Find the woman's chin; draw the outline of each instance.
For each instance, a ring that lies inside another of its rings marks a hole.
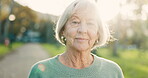
[[[75,48],[76,50],[81,52],[89,50],[89,46],[85,45],[75,45]]]

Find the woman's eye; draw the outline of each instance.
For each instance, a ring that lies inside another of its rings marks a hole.
[[[93,25],[93,23],[87,23],[87,25]]]
[[[94,23],[90,23],[92,22],[86,24],[89,26],[96,26],[96,24]]]
[[[87,25],[96,25],[92,22],[88,22]]]
[[[72,21],[73,26],[74,25],[77,25],[81,23],[77,21]]]

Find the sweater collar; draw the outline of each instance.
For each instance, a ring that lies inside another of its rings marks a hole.
[[[82,77],[88,76],[86,77],[91,76],[92,76],[96,74],[98,74],[101,64],[101,61],[96,57],[99,57],[93,54],[92,55],[94,56],[94,60],[92,64],[88,67],[81,69],[77,69],[71,68],[62,64],[59,60],[58,57],[59,59],[59,55],[56,56],[51,59],[51,60],[53,64],[51,65],[53,65],[52,68],[53,66],[55,70],[58,71],[60,71],[58,72],[65,75],[69,75],[73,76],[71,75],[84,76]]]

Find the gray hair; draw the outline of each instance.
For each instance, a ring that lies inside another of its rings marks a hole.
[[[56,39],[62,44],[66,45],[66,43],[65,39],[62,35],[62,31],[64,30],[64,27],[69,18],[71,17],[74,9],[76,9],[76,6],[78,9],[78,5],[80,6],[84,6],[86,5],[80,3],[84,3],[88,4],[88,3],[92,5],[96,5],[95,6],[99,11],[98,4],[94,2],[96,1],[94,0],[76,0],[68,6],[65,10],[62,15],[59,19],[57,23],[55,32],[56,34]],[[98,31],[99,37],[97,41],[95,42],[93,47],[92,48],[92,49],[96,47],[98,47],[102,46],[108,42],[111,36],[109,30],[108,26],[106,25],[101,21],[99,16],[100,16],[97,12],[98,16],[98,20],[97,18],[98,22],[97,20],[99,30],[98,28]]]

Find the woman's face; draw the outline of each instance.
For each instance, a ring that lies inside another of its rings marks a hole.
[[[81,51],[90,50],[93,46],[95,42],[98,38],[98,29],[97,18],[96,14],[97,15],[95,11],[96,10],[92,8],[90,9],[79,9],[75,10],[73,14],[67,22],[64,29],[63,34],[66,38],[66,44],[67,48],[75,49],[76,50]]]

